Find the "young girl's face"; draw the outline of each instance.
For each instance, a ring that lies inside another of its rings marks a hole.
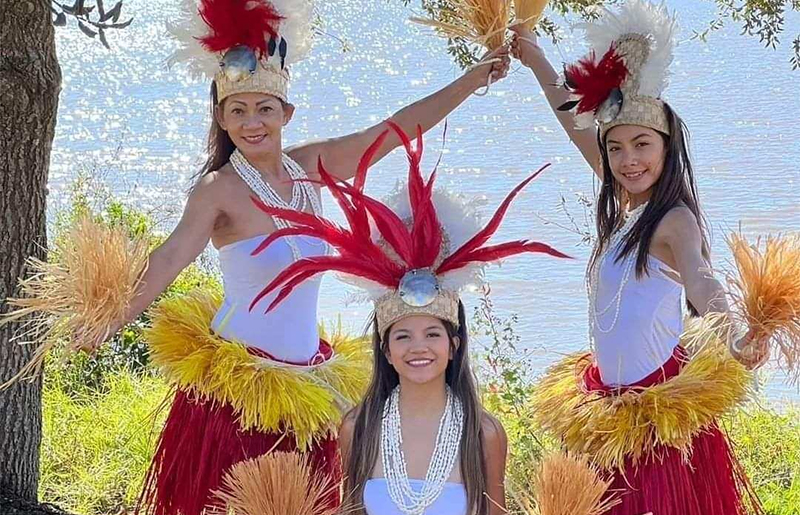
[[[402,319],[392,325],[388,333],[388,344],[386,348],[386,358],[395,369],[402,380],[423,384],[438,380],[443,379],[457,341],[451,341],[444,324],[441,320],[435,317],[422,315],[414,315]]]
[[[621,125],[611,129],[606,136],[606,145],[610,167],[615,180],[629,193],[635,196],[647,196],[651,189],[659,179],[663,171],[665,156],[665,147],[663,137],[653,129],[635,125]]]

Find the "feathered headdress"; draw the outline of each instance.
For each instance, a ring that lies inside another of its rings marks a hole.
[[[565,66],[563,78],[564,87],[571,93],[571,99],[558,110],[575,112],[577,128],[589,128],[598,124],[603,135],[614,126],[626,124],[641,125],[669,135],[669,128],[661,95],[668,84],[669,67],[672,61],[675,44],[676,20],[668,11],[664,4],[654,5],[642,0],[628,0],[616,14],[606,8],[598,21],[577,25],[584,30],[591,49],[589,55],[572,64]]]
[[[216,83],[218,102],[235,93],[255,92],[271,94],[286,102],[289,78],[288,66],[305,58],[310,50],[312,41],[312,0],[182,0],[181,17],[177,23],[168,24],[168,30],[179,43],[179,47],[168,60],[169,64],[184,63],[192,77],[213,79]]]
[[[331,176],[320,162],[319,171],[322,183],[327,186],[345,214],[349,227],[343,228],[326,219],[300,212],[268,206],[254,198],[254,202],[265,213],[291,222],[295,226],[273,232],[252,253],[257,254],[283,236],[305,235],[320,238],[337,250],[337,255],[305,258],[294,263],[277,275],[251,303],[251,310],[268,294],[281,290],[266,310],[276,307],[299,284],[321,272],[334,271],[344,275],[348,281],[363,288],[374,302],[380,332],[398,320],[413,314],[431,315],[458,325],[459,291],[481,281],[485,264],[524,252],[543,253],[558,257],[568,257],[542,242],[520,240],[494,245],[486,244],[498,228],[510,204],[520,191],[543,171],[547,165],[523,181],[509,193],[487,225],[481,228],[474,210],[458,198],[440,190],[434,190],[435,171],[426,182],[420,168],[423,147],[421,133],[418,129],[416,147],[399,126],[389,123],[405,145],[410,165],[407,185],[382,202],[374,199],[364,193],[367,170],[372,159],[388,134],[384,132],[362,157],[352,186]]]

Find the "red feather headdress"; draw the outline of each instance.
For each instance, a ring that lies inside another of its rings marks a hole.
[[[558,108],[562,111],[572,111],[575,115],[575,126],[581,130],[599,125],[602,135],[615,126],[626,124],[640,125],[669,134],[669,126],[661,96],[668,82],[668,69],[673,57],[676,29],[675,17],[669,13],[664,4],[652,4],[645,0],[627,0],[615,13],[606,8],[597,20],[577,25],[584,30],[591,49],[590,53],[576,63],[564,66],[563,85],[570,93],[570,99]]]
[[[216,82],[218,102],[232,94],[251,92],[270,94],[286,101],[289,77],[288,66],[305,58],[310,50],[313,33],[312,26],[313,0],[182,0],[180,16],[176,23],[168,25],[168,30],[180,46],[168,60],[169,64],[183,63],[193,77],[212,79]]]
[[[342,227],[326,219],[305,213],[268,206],[253,197],[254,204],[266,214],[291,222],[294,226],[271,233],[252,253],[257,255],[280,237],[302,235],[317,237],[336,249],[336,255],[304,258],[293,263],[276,276],[251,302],[251,311],[266,296],[279,291],[266,310],[271,310],[304,281],[324,271],[337,271],[363,284],[365,280],[372,288],[380,325],[388,326],[400,316],[417,313],[432,314],[457,324],[458,291],[466,285],[460,280],[453,281],[457,271],[482,267],[491,262],[525,252],[543,253],[562,258],[568,256],[543,243],[525,240],[518,240],[495,245],[486,244],[497,230],[510,204],[522,189],[545,169],[546,165],[523,181],[509,193],[486,226],[471,233],[459,247],[452,249],[454,230],[448,233],[449,226],[470,221],[462,202],[453,213],[452,205],[460,204],[446,199],[447,193],[434,191],[435,171],[426,182],[421,172],[422,144],[421,130],[418,129],[416,147],[399,126],[389,122],[402,141],[409,159],[409,171],[406,197],[408,218],[401,213],[403,208],[390,206],[367,195],[364,190],[369,164],[387,136],[387,130],[370,146],[361,159],[352,185],[335,178],[319,163],[320,180],[330,191],[346,216],[348,227]],[[451,203],[450,221],[443,218],[440,204]],[[377,229],[373,237],[372,225]],[[434,201],[445,197],[443,202]]]

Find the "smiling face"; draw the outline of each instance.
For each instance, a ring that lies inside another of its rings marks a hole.
[[[666,148],[663,137],[653,129],[635,125],[621,125],[613,128],[606,134],[606,146],[610,168],[615,180],[629,193],[632,199],[648,200],[653,187],[658,181],[662,174],[664,165]]]
[[[408,381],[418,384],[424,384],[440,380],[444,382],[446,369],[453,355],[454,347],[459,343],[457,338],[451,339],[443,322],[435,317],[423,315],[414,315],[402,319],[392,325],[388,332],[388,340],[385,353],[387,359],[400,376],[400,382]]]
[[[294,107],[273,96],[259,93],[239,93],[227,97],[217,108],[215,112],[218,123],[226,131],[237,148],[249,159],[256,159],[262,155],[282,152],[281,141],[282,127],[290,121],[294,111]]]

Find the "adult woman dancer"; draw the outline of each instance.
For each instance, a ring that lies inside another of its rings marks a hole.
[[[715,419],[743,399],[749,378],[746,369],[732,358],[725,344],[727,340],[736,358],[750,367],[762,362],[767,352],[764,339],[726,339],[727,307],[723,287],[710,275],[708,247],[688,149],[688,131],[678,115],[662,98],[674,44],[675,21],[664,6],[657,7],[640,0],[630,0],[615,13],[606,12],[601,19],[584,27],[593,52],[574,65],[567,65],[561,82],[531,34],[518,28],[511,51],[534,72],[563,126],[602,182],[596,208],[598,237],[587,271],[591,354],[571,356],[546,373],[534,406],[544,426],[560,436],[571,451],[587,453],[615,477],[611,488],[620,491],[622,503],[607,512],[612,515],[635,515],[649,511],[661,515],[741,515],[761,508]],[[706,316],[684,323],[682,301],[684,295],[693,314]]]
[[[276,312],[264,316],[262,305],[250,306],[256,286],[270,281],[282,268],[301,259],[326,254],[326,244],[314,237],[286,237],[255,258],[251,255],[264,237],[288,226],[282,220],[263,216],[250,199],[255,196],[263,204],[315,215],[321,214],[317,161],[324,162],[339,180],[351,178],[364,151],[385,126],[383,122],[360,133],[283,149],[282,128],[291,120],[294,108],[288,101],[289,65],[303,58],[310,46],[312,6],[305,0],[186,0],[182,21],[170,29],[181,45],[172,60],[211,77],[212,121],[208,142],[208,158],[186,204],[182,218],[167,240],[149,256],[149,265],[127,315],[107,330],[110,335],[144,311],[210,241],[219,249],[225,297],[198,291],[184,298],[166,300],[154,309],[152,327],[147,333],[153,361],[177,391],[145,483],[139,509],[158,515],[198,515],[215,502],[211,493],[218,488],[222,475],[235,463],[276,449],[308,451],[313,468],[336,483],[341,474],[335,433],[343,409],[357,402],[369,372],[365,349],[345,337],[321,342],[317,326],[318,281],[311,281],[298,288]],[[390,119],[409,130],[419,123],[427,131],[486,82],[504,77],[509,59],[501,49],[486,66],[477,67],[438,92],[397,112]],[[372,151],[371,160],[379,160],[400,143],[398,137],[390,137]],[[338,491],[333,491],[329,503],[338,504]]]

